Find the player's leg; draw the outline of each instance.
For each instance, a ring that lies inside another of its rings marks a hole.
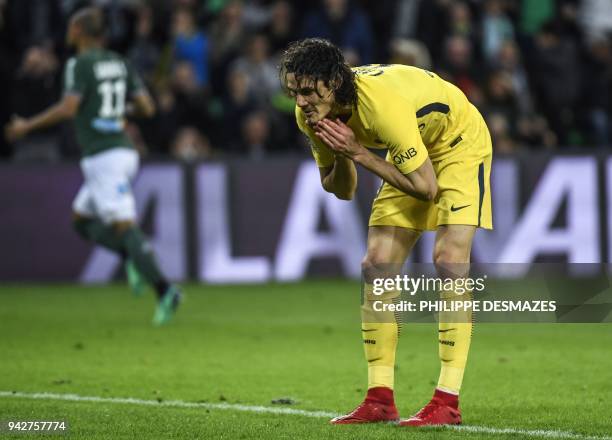
[[[82,238],[88,241],[92,241],[110,250],[118,253],[125,258],[125,250],[122,242],[111,225],[106,225],[96,217],[96,213],[93,198],[86,181],[81,187],[74,200],[73,205],[73,212],[72,223],[75,230]]]
[[[364,403],[351,413],[331,420],[335,424],[347,424],[397,420],[398,415],[393,396],[395,357],[400,327],[394,312],[375,312],[373,305],[374,301],[381,301],[385,303],[392,303],[400,296],[398,291],[387,292],[379,296],[373,294],[372,284],[376,278],[390,277],[400,273],[403,264],[420,235],[420,231],[394,226],[371,226],[368,233],[367,252],[362,264],[363,284],[363,303],[361,308],[362,328],[365,355],[368,365],[368,390]]]
[[[492,158],[492,147],[489,132],[481,115],[474,109],[469,122],[473,129],[462,133],[462,144],[456,147],[457,155],[447,160],[442,160],[434,164],[439,186],[439,197],[436,203],[437,217],[436,221],[437,231],[433,258],[440,276],[459,278],[468,275],[472,243],[476,228],[491,229],[493,225],[490,186],[490,178]],[[472,335],[472,313],[455,313],[441,313],[439,317],[439,353],[441,365],[439,380],[432,401],[411,419],[400,422],[400,425],[416,426],[461,423],[461,416],[458,407],[458,397],[462,382]],[[459,296],[460,292],[440,292],[444,300],[465,299],[466,295]]]
[[[89,181],[89,185],[97,212],[102,222],[111,226],[126,252],[127,258],[148,284],[152,286],[157,293],[158,299],[158,304],[154,318],[154,324],[162,324],[170,319],[180,300],[180,293],[177,287],[172,285],[167,281],[159,267],[151,246],[136,223],[136,212],[135,201],[131,187],[131,181],[136,173],[138,166],[138,155],[134,150],[123,148],[116,148],[95,156],[93,161],[88,162],[86,173]]]
[[[137,276],[141,276],[147,283],[153,287],[157,294],[158,299],[158,303],[154,317],[153,322],[157,325],[163,324],[169,320],[178,306],[181,298],[180,290],[175,286],[168,282],[160,269],[155,257],[152,247],[138,226],[132,220],[120,220],[112,223],[118,237],[120,237],[128,257],[129,264],[133,264]],[[132,270],[128,265],[126,270]]]
[[[93,194],[95,189],[99,186],[99,175],[100,162],[104,162],[104,156],[101,158],[94,156],[86,158],[81,161],[81,166],[85,180],[73,202],[73,226],[77,233],[84,239],[93,242],[119,254],[123,260],[128,282],[132,291],[136,296],[140,296],[144,291],[146,283],[130,259],[129,259],[122,239],[113,225],[103,221],[98,216],[98,212]]]
[[[459,409],[459,396],[471,341],[472,333],[472,312],[440,312],[439,317],[439,325],[438,336],[441,367],[438,383],[431,401],[413,417],[399,424],[407,426],[417,426],[443,424],[461,424],[461,415]],[[469,276],[469,268],[471,248],[476,226],[466,225],[441,225],[437,231],[433,258],[439,277],[457,279]],[[464,291],[458,292],[450,290],[439,293],[443,301],[453,301],[468,299]]]
[[[442,312],[439,319],[439,355],[441,363],[441,369],[437,389],[455,395],[459,394],[461,386],[472,334],[472,312],[454,312],[448,313]],[[438,228],[434,249],[434,260],[438,273],[441,277],[457,279],[469,276],[469,266],[472,243],[476,228],[475,226],[461,225],[443,225]],[[463,292],[442,292],[446,299],[461,299]]]

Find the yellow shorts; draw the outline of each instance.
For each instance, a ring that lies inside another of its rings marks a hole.
[[[490,185],[490,178],[492,155],[492,147],[490,135],[482,117],[478,115],[470,125],[470,130],[462,133],[460,142],[452,148],[456,148],[450,156],[432,162],[438,182],[439,192],[437,201],[427,202],[421,201],[406,194],[386,183],[382,185],[373,203],[369,226],[396,226],[419,230],[435,230],[438,226],[451,224],[470,225],[492,230],[492,215]]]

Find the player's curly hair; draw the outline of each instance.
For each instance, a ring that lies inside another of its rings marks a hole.
[[[298,81],[305,76],[311,78],[316,82],[321,79],[327,88],[334,90],[336,102],[340,105],[354,107],[357,103],[357,91],[355,83],[355,75],[345,60],[341,50],[328,40],[319,38],[309,38],[294,42],[285,50],[280,59],[279,74],[282,85],[286,90],[287,74],[293,73]]]

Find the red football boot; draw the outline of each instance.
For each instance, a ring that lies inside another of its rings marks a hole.
[[[367,396],[363,403],[350,413],[345,415],[336,417],[329,422],[332,424],[352,424],[365,423],[388,422],[396,422],[399,418],[399,414],[395,405],[393,397],[393,390],[383,387],[376,387],[368,390]]]
[[[399,422],[399,426],[413,426],[450,425],[457,425],[461,424],[461,414],[458,405],[458,396],[436,389],[432,400],[416,414],[410,418]]]

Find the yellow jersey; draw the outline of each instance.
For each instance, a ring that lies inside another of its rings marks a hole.
[[[428,156],[434,162],[452,157],[461,150],[464,134],[470,131],[481,119],[480,114],[457,87],[429,71],[410,66],[380,64],[352,68],[355,74],[358,99],[356,108],[346,123],[354,132],[358,141],[366,147],[376,149],[388,149],[387,160],[392,161],[403,174],[408,174],[421,166]],[[299,128],[310,139],[313,155],[319,167],[328,167],[334,163],[334,152],[316,136],[312,128],[307,124],[304,112],[296,106],[295,114]]]

